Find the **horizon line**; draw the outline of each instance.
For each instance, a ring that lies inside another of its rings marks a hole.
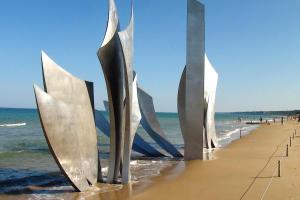
[[[216,113],[253,113],[257,112],[255,113],[262,112],[295,112],[300,111],[300,109],[298,110],[299,109],[295,109],[291,110],[261,110],[245,111],[216,111]],[[33,108],[27,107],[29,108],[23,107],[1,107],[0,105],[0,109],[22,109],[26,110],[24,109],[33,110],[37,110],[37,108]],[[171,113],[178,114],[178,112],[170,111],[156,111],[156,113]],[[100,111],[105,111],[103,108],[103,110],[101,109],[94,109]]]

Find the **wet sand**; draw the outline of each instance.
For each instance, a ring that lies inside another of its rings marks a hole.
[[[194,161],[185,164],[184,169],[178,177],[171,180],[163,176],[155,178],[157,183],[147,190],[131,198],[134,199],[150,199],[155,196],[158,199],[170,199],[174,200],[179,199],[244,199],[300,199],[300,136],[293,139],[289,157],[286,157],[286,145],[289,144],[289,138],[299,125],[293,121],[289,121],[283,125],[279,124],[263,125],[259,128],[241,139],[234,142],[225,148],[215,153],[218,159],[209,161]],[[281,160],[282,168],[282,177],[278,177],[278,160]]]
[[[140,200],[147,199],[170,199],[174,200],[189,199],[270,199],[300,199],[300,128],[297,136],[292,141],[292,146],[289,150],[289,156],[286,158],[286,145],[289,144],[289,138],[300,125],[294,121],[289,121],[282,125],[279,123],[268,125],[263,125],[251,133],[245,136],[241,139],[233,142],[227,147],[214,152],[215,159],[204,161],[192,161],[188,162],[180,161],[169,161],[169,165],[162,169],[161,174],[157,176],[143,179],[136,183],[134,182],[128,185],[124,186],[117,185],[113,186],[107,185],[102,185],[102,189],[95,188],[91,191],[80,193],[71,192],[66,190],[63,194],[57,196],[58,198],[67,199],[89,199],[93,200],[98,199],[136,199]],[[26,199],[30,198],[35,199],[41,198],[44,196],[22,195],[1,195],[0,199]],[[282,176],[278,178],[278,160],[281,160],[282,170]]]

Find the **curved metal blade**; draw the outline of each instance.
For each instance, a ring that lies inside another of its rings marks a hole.
[[[130,23],[124,31],[118,33],[121,45],[125,63],[124,64],[125,91],[126,96],[125,103],[125,121],[124,144],[123,158],[122,175],[122,183],[128,183],[130,176],[130,158],[131,154],[132,144],[136,130],[140,120],[140,114],[139,110],[134,110],[133,100],[133,91],[134,87],[133,72],[133,37],[134,23],[133,8],[132,4],[131,18]],[[136,86],[136,76],[135,78],[135,88]]]
[[[218,74],[211,64],[209,60],[205,54],[205,81],[204,85],[205,93],[205,100],[207,103],[206,120],[205,129],[206,127],[207,142],[208,148],[217,147],[219,146],[218,143],[215,126],[215,104],[216,92],[218,80]]]
[[[138,87],[138,95],[140,108],[142,115],[141,123],[143,127],[152,138],[154,140],[155,140],[158,145],[174,157],[182,157],[182,155],[167,139],[163,131],[160,126],[159,122],[156,117],[153,101],[152,97],[143,90],[142,89]]]
[[[116,183],[119,175],[122,155],[124,129],[123,131],[124,118],[123,116],[124,110],[124,71],[123,67],[124,65],[124,61],[121,44],[120,43],[118,33],[119,29],[119,25],[117,11],[114,0],[109,0],[109,16],[107,28],[103,43],[97,53],[99,59],[101,64],[105,79],[109,103],[110,123],[110,150],[109,167],[107,181],[109,183]]]
[[[98,174],[101,178],[101,168],[99,165],[96,129],[94,121],[94,113],[93,90],[93,83],[81,80],[66,71],[54,62],[46,53],[42,52],[42,64],[44,85],[45,89],[50,96],[64,103],[70,107],[74,106],[76,109],[80,109],[80,112],[74,108],[74,114],[79,120],[73,123],[73,126],[79,129],[84,128],[81,132],[76,134],[76,136],[80,142],[77,146],[81,149],[80,152],[82,159],[88,158],[84,165],[85,169],[83,169],[85,175],[91,184],[96,184],[97,182]],[[57,145],[50,142],[49,145]],[[69,151],[67,148],[64,150]],[[44,133],[47,135],[47,132]]]
[[[89,141],[88,138],[82,142],[80,135],[87,133],[88,131],[92,131],[92,127],[89,126],[89,123],[82,123],[82,119],[87,116],[84,114],[85,106],[83,105],[68,104],[51,96],[38,87],[34,86],[35,95],[42,127],[50,150],[57,164],[76,190],[80,191],[84,191],[88,189],[90,183],[95,184],[97,179],[97,174],[91,174],[97,172],[98,154],[94,155],[94,146],[88,144],[95,141]]]
[[[185,145],[185,153],[184,155],[186,160],[203,159],[203,129],[204,109],[205,105],[204,98],[204,65],[205,43],[205,35],[204,12],[204,5],[196,0],[187,0],[187,61],[185,70],[179,87],[178,98],[178,112]]]

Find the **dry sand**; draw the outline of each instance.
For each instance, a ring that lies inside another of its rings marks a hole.
[[[251,133],[239,140],[235,141],[225,148],[214,152],[216,159],[212,160],[204,161],[177,162],[161,172],[161,175],[143,180],[138,183],[125,186],[117,186],[111,187],[107,186],[107,191],[98,192],[78,193],[67,194],[63,195],[63,199],[110,199],[136,199],[141,200],[152,199],[169,199],[173,200],[206,199],[210,200],[215,199],[220,200],[231,199],[300,199],[300,128],[298,135],[292,141],[292,148],[289,147],[289,156],[286,158],[286,145],[289,144],[289,138],[300,125],[294,121],[289,121],[282,125],[278,123],[269,125],[263,125]],[[23,195],[19,196],[13,196],[0,196],[0,199],[24,199],[28,197]],[[278,177],[278,161],[281,160],[281,177]]]

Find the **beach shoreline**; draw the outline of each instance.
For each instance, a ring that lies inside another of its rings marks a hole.
[[[74,193],[70,187],[55,197],[65,199],[78,199],[78,198],[95,200],[100,199],[170,199],[174,200],[179,199],[261,199],[262,195],[266,199],[283,199],[278,197],[283,197],[277,194],[281,190],[272,188],[273,184],[268,185],[271,179],[275,186],[280,188],[281,182],[285,185],[286,190],[290,192],[289,194],[300,194],[295,191],[290,191],[289,180],[285,176],[289,173],[300,173],[296,168],[298,166],[292,166],[293,163],[300,163],[300,158],[296,157],[297,147],[292,146],[290,150],[290,156],[286,158],[286,145],[289,144],[289,138],[298,127],[298,122],[289,120],[282,125],[279,122],[271,125],[264,124],[250,133],[235,141],[225,147],[213,152],[214,159],[202,161],[169,161],[168,165],[162,168],[160,172],[157,176],[150,176],[127,185],[99,185],[100,189],[95,188],[91,191],[80,193]],[[4,195],[0,195],[0,199],[45,199],[50,197],[55,191],[50,192],[42,188],[33,188],[38,194]],[[282,161],[282,165],[283,177],[279,178],[273,175],[278,163],[278,159]],[[300,147],[300,132],[298,137],[293,138],[293,143],[299,142]],[[293,181],[300,185],[300,180],[294,178]],[[290,166],[286,165],[291,162]],[[286,168],[290,169],[288,172]],[[167,161],[161,161],[162,163]]]
[[[282,166],[283,176],[287,173],[286,168],[292,168],[295,175],[300,172],[297,168],[297,165],[286,166],[287,160],[291,163],[300,163],[300,158],[296,157],[297,148],[292,146],[290,150],[293,156],[286,157],[286,145],[289,145],[289,138],[298,127],[298,123],[294,121],[286,121],[283,126],[279,123],[268,125],[264,124],[241,139],[233,141],[230,145],[216,152],[215,155],[218,159],[206,161],[193,161],[184,163],[182,172],[175,179],[170,180],[163,175],[159,177],[154,178],[156,183],[149,189],[132,197],[132,199],[150,199],[154,194],[157,199],[196,199],[200,198],[207,199],[287,199],[300,197],[300,193],[296,191],[295,186],[293,191],[288,190],[293,184],[286,180],[284,182],[282,177],[277,177],[277,170],[278,160],[281,160]],[[284,186],[289,195],[281,193],[280,186],[282,181]],[[292,143],[300,142],[300,138],[296,137],[292,141]],[[272,189],[272,182],[276,183],[278,189]],[[295,184],[300,184],[300,180],[294,179]]]

